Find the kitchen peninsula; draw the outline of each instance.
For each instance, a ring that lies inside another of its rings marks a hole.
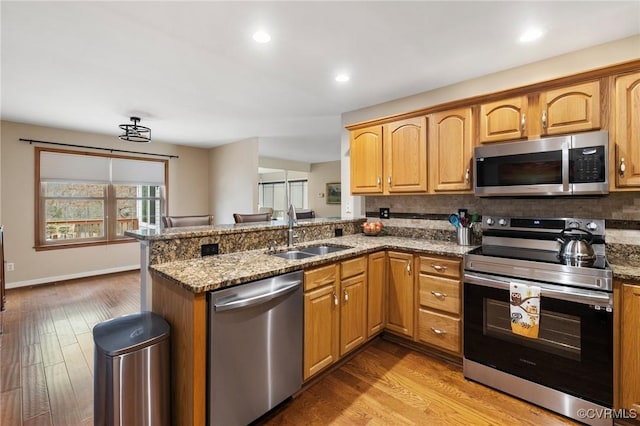
[[[426,259],[436,259],[450,265],[449,272],[459,273],[462,256],[474,246],[459,246],[454,242],[455,234],[447,222],[422,229],[388,229],[386,236],[370,237],[360,234],[362,219],[352,220],[315,219],[300,222],[295,231],[301,241],[296,244],[297,248],[321,244],[341,245],[348,248],[333,253],[296,260],[283,259],[268,252],[267,247],[275,240],[277,244],[276,252],[285,251],[287,228],[284,223],[262,224],[250,224],[243,226],[200,227],[169,229],[161,233],[145,235],[137,231],[128,234],[140,239],[143,246],[147,245],[152,295],[150,309],[167,319],[172,327],[172,388],[176,403],[172,408],[173,424],[206,424],[207,400],[207,292],[297,270],[319,271],[337,264],[348,264],[353,260],[362,257],[371,259],[379,253],[390,262],[392,255],[405,255],[410,261],[399,262],[400,272],[415,270],[416,280],[412,279],[412,307],[423,305],[420,295],[420,280],[429,274]],[[628,267],[613,267],[617,278],[640,279],[640,268]],[[200,245],[219,243],[221,255],[201,257]],[[412,323],[413,330],[405,338],[417,343],[426,343],[420,336],[420,328]],[[438,309],[420,306],[420,313],[438,314]],[[403,334],[391,329],[392,323],[387,315],[386,327],[397,335]],[[334,237],[337,228],[342,229],[343,237]],[[378,271],[372,269],[368,279],[374,278]]]

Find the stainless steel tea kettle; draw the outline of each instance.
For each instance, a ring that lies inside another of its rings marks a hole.
[[[558,256],[566,261],[593,261],[596,257],[591,244],[594,236],[589,231],[577,228],[564,228],[557,240],[561,245]],[[580,232],[585,235],[577,235],[573,232]]]

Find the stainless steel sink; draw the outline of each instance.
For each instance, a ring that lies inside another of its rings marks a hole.
[[[346,246],[334,245],[323,244],[323,245],[312,246],[308,247],[300,248],[300,250],[306,253],[312,253],[316,255],[323,255],[339,251],[345,250],[351,248]]]
[[[318,254],[303,252],[304,251],[295,250],[291,250],[289,251],[279,253],[275,253],[272,255],[279,257],[290,260],[293,259],[302,259],[315,256]]]
[[[289,250],[284,252],[276,253],[272,255],[286,259],[302,259],[315,256],[328,254],[331,253],[348,249],[352,247],[336,245],[322,244],[318,245]]]

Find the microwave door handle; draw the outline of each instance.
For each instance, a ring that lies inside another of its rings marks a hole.
[[[571,193],[573,188],[570,186],[569,177],[569,146],[565,144],[562,149],[562,193]]]
[[[540,287],[541,291],[541,296],[556,299],[569,301],[587,305],[601,304],[602,305],[612,305],[611,295],[604,292],[597,292],[566,287],[562,287],[558,289],[542,284],[544,283],[529,282],[521,280],[510,280],[492,276],[486,276],[479,274],[466,272],[464,275],[464,282],[509,291],[511,281],[527,285],[534,285]]]

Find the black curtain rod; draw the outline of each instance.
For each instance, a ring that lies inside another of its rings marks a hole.
[[[60,146],[80,148],[99,150],[115,152],[146,155],[173,158],[179,158],[179,156],[174,155],[162,154],[148,153],[135,151],[115,149],[108,148],[94,147],[88,146],[62,143],[36,140],[20,138],[20,141],[28,142],[31,144],[36,143],[53,145]]]

